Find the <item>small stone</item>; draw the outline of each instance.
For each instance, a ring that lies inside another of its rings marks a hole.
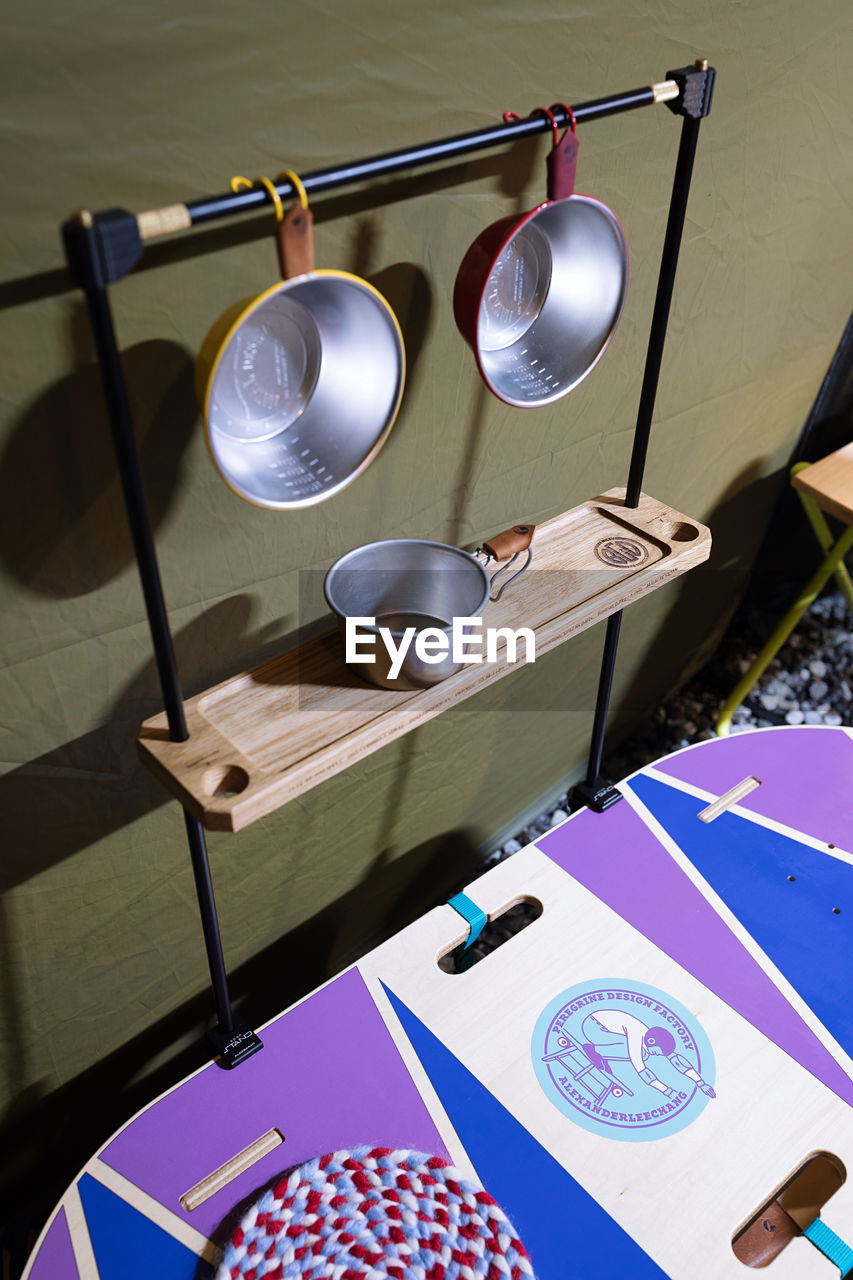
[[[697,725],[691,721],[686,721],[683,725],[683,732],[691,738],[696,736],[697,731]]]
[[[843,722],[843,718],[839,713],[830,711],[824,716],[823,721],[825,725],[832,726],[840,726]]]
[[[820,724],[824,721],[822,715],[817,710],[812,710],[805,712],[804,717],[805,723],[812,725]]]
[[[825,697],[828,692],[828,685],[822,680],[816,680],[809,685],[809,695],[816,703]]]
[[[821,679],[826,675],[827,671],[825,663],[818,659],[814,659],[809,664],[809,668],[812,675]]]
[[[510,855],[516,853],[521,850],[522,846],[518,839],[512,838],[505,843],[503,847],[503,854]]]
[[[791,725],[799,725],[803,723],[805,718],[804,713],[800,710],[795,708],[787,712],[785,718],[787,723]]]
[[[560,808],[558,808],[551,814],[551,822],[552,826],[565,821],[569,816],[567,812]]]
[[[770,711],[776,710],[779,701],[779,697],[766,693],[760,696],[760,700],[761,704],[765,710]]]
[[[851,701],[853,698],[853,691],[846,680],[841,680],[839,687],[839,692],[843,701]]]

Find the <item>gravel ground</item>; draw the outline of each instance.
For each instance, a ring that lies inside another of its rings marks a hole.
[[[822,596],[809,610],[748,697],[732,716],[732,732],[776,725],[822,724],[835,725],[853,723],[853,629],[847,605],[840,591]],[[759,628],[766,618],[747,618],[724,639],[710,663],[655,711],[651,719],[605,757],[604,773],[618,781],[644,765],[678,749],[715,737],[714,726],[723,702],[752,661],[766,638]],[[487,858],[490,866],[534,840],[569,815],[568,795],[560,796],[555,807],[543,813]]]
[[[826,593],[810,608],[746,700],[732,715],[732,732],[784,724],[853,724],[853,622],[841,592]],[[725,700],[768,637],[766,616],[738,617],[709,664],[659,707],[647,722],[605,757],[604,773],[617,781],[647,764],[687,745],[716,737],[714,725]],[[488,926],[469,952],[446,957],[448,967],[468,968],[536,917],[522,904]],[[570,808],[567,794],[487,857],[484,871],[524,847],[567,818]]]

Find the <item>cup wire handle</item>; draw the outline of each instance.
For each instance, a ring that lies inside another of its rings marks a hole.
[[[514,553],[511,558],[494,573],[490,580],[491,589],[489,598],[491,602],[498,602],[507,588],[521,576],[528,568],[532,559],[532,549],[528,548],[524,565],[501,585],[494,595],[494,589],[498,578],[508,570],[509,570],[518,558],[521,552]],[[489,563],[491,558],[487,556],[486,563]]]
[[[494,536],[477,549],[476,556],[484,566],[488,566],[492,561],[507,560],[490,578],[490,601],[495,602],[499,601],[505,590],[526,571],[532,561],[532,542],[536,525],[523,525],[519,524],[504,532]],[[498,578],[510,569],[524,551],[528,552],[524,564],[512,576],[502,583],[495,594],[494,589]]]

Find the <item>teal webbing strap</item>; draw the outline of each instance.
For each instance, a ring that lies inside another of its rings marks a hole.
[[[853,1250],[833,1231],[819,1218],[816,1218],[802,1233],[815,1247],[840,1269],[842,1278],[848,1276],[853,1270]]]
[[[477,938],[488,921],[488,915],[463,893],[459,893],[449,900],[448,904],[452,907],[465,919],[469,926],[469,932],[463,949],[467,950]]]

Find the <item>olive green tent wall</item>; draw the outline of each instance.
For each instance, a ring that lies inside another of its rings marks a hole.
[[[846,0],[766,3],[624,0],[587,4],[318,0],[313,4],[184,0],[46,3],[7,15],[1,55],[4,95],[3,360],[0,364],[3,612],[0,1117],[7,1118],[8,1166],[20,1178],[49,1160],[40,1127],[59,1086],[75,1106],[93,1105],[164,1063],[195,1037],[211,1011],[181,812],[135,760],[134,736],[141,720],[161,708],[147,631],[82,303],[63,274],[57,224],[76,207],[144,209],[224,189],[231,175],[309,169],[498,121],[503,110],[586,99],[648,83],[704,54],[719,70],[714,110],[702,128],[645,489],[713,527],[713,566],[629,609],[614,696],[615,730],[640,718],[710,652],[738,596],[792,446],[850,310],[853,135],[849,105],[853,29]],[[392,298],[405,330],[411,366],[403,411],[386,447],[367,473],[332,501],[289,515],[256,510],[230,493],[208,462],[192,391],[193,360],[208,326],[226,305],[271,283],[276,269],[268,215],[217,226],[174,247],[159,246],[113,294],[184,688],[191,694],[271,653],[298,621],[320,612],[316,583],[342,550],[377,537],[411,535],[467,544],[518,519],[541,521],[625,479],[680,123],[661,105],[583,127],[578,188],[602,197],[623,221],[633,269],[624,319],[605,358],[575,393],[547,410],[513,411],[486,393],[452,320],[451,291],[461,254],[486,223],[543,198],[545,140],[316,201],[318,262],[366,275]],[[586,749],[603,628],[595,629],[245,831],[209,841],[221,922],[237,995],[262,989],[267,1013],[447,889],[476,848],[580,765]]]

